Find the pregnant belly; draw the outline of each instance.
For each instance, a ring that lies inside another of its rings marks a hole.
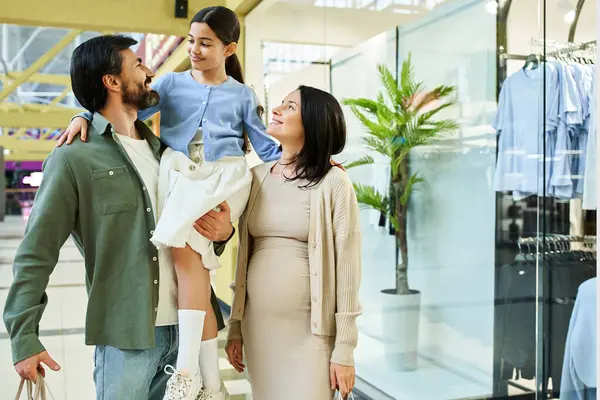
[[[268,317],[282,318],[306,318],[310,313],[310,286],[307,248],[305,243],[280,243],[276,245],[256,247],[249,264],[247,282],[247,312],[251,314],[256,312],[261,314],[262,318]]]

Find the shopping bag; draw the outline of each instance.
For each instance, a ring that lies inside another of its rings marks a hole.
[[[22,378],[14,400],[48,400],[47,394],[49,395],[51,400],[55,400],[48,388],[44,378],[39,372],[37,380],[35,385],[29,380]],[[25,397],[23,398],[22,396],[24,391]]]
[[[339,391],[336,391],[334,396],[334,400],[354,400],[354,396],[353,395],[351,391],[346,398],[347,399],[344,399]]]

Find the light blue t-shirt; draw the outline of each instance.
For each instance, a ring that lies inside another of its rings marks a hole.
[[[584,282],[580,285],[572,314],[570,320],[564,355],[560,391],[560,400],[582,400],[591,399],[591,396],[586,396],[586,389],[597,387],[596,368],[597,340],[597,308],[596,304],[597,290],[597,279],[593,278]]]
[[[596,96],[597,88],[595,81],[593,81],[590,95],[589,106],[589,117],[587,122],[588,130],[588,139],[586,145],[586,160],[584,174],[584,182],[582,192],[582,205],[583,209],[588,209],[593,210],[597,209],[597,200],[596,190],[597,184],[596,171],[597,131],[597,115],[596,106],[598,101]]]
[[[161,99],[158,105],[138,112],[139,119],[144,120],[161,111],[160,126],[160,140],[171,148],[188,155],[188,146],[199,127],[202,127],[205,157],[206,161],[216,161],[226,156],[243,156],[243,132],[246,131],[253,147],[260,159],[266,162],[279,159],[281,154],[278,144],[266,134],[266,127],[257,113],[258,101],[252,89],[230,77],[221,85],[206,85],[196,82],[189,71],[165,74],[152,83],[151,87],[160,94]],[[91,121],[92,113],[83,113],[79,115]]]
[[[576,138],[584,120],[584,108],[578,86],[574,76],[574,70],[567,64],[560,61],[550,61],[549,64],[554,66],[558,72],[559,93],[558,124],[554,152],[555,156],[550,183],[551,189],[550,194],[557,198],[568,199],[574,197],[578,178],[573,161],[577,161],[575,157],[575,148]]]
[[[571,171],[573,179],[574,195],[578,197],[583,193],[584,187],[584,178],[586,169],[587,159],[590,155],[586,153],[589,136],[590,119],[595,71],[595,66],[573,63],[568,66],[573,71],[573,76],[580,99],[581,105],[581,115],[583,123],[570,130],[573,150],[571,156]]]
[[[498,154],[494,183],[496,191],[513,191],[514,198],[518,200],[531,195],[543,193],[545,183],[547,191],[551,174],[555,134],[558,122],[556,118],[558,103],[558,78],[556,68],[549,64],[542,63],[537,69],[531,70],[521,69],[506,79],[501,90],[497,113],[493,125],[499,135]],[[543,101],[544,67],[546,71],[546,111],[543,110]],[[546,155],[544,158],[544,136],[546,134]],[[544,180],[544,162],[546,162],[546,176]]]

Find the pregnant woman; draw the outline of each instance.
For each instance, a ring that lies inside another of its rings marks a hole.
[[[335,388],[345,397],[353,389],[355,377],[353,354],[358,336],[356,318],[361,312],[358,296],[361,267],[359,210],[351,181],[343,170],[332,165],[331,156],[342,152],[347,138],[342,108],[332,95],[317,89],[302,86],[293,92],[275,109],[267,132],[282,144],[282,155],[280,160],[263,164],[253,169],[253,181],[249,202],[239,225],[240,245],[227,349],[228,359],[239,372],[244,369],[242,352],[244,348],[254,400],[332,400]]]

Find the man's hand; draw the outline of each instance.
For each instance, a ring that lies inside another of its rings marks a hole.
[[[23,378],[36,382],[38,377],[38,372],[42,374],[45,378],[45,370],[41,363],[46,364],[52,371],[58,371],[62,368],[49,355],[47,351],[40,353],[21,361],[15,365],[15,369],[19,375]]]
[[[218,210],[212,210],[203,216],[194,223],[194,227],[196,231],[208,239],[214,242],[223,242],[228,240],[233,233],[233,227],[230,220],[230,209],[226,201],[218,205]]]

